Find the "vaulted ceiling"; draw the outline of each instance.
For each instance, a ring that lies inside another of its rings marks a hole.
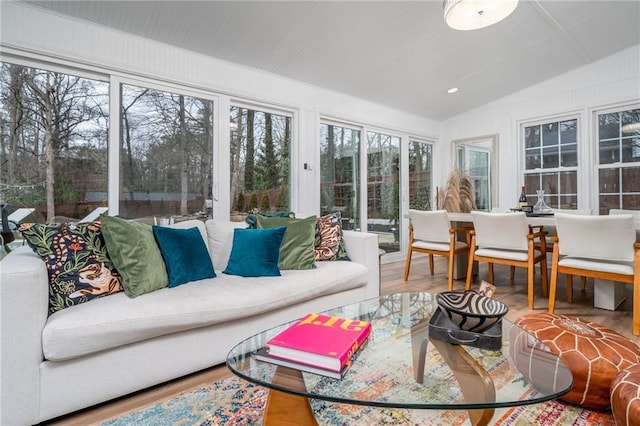
[[[448,118],[501,97],[640,43],[640,1],[521,1],[513,14],[495,26],[473,31],[458,31],[448,28],[443,20],[442,1],[125,1],[74,0],[70,1],[26,1],[32,5],[228,61],[352,95],[422,116],[440,120]],[[457,86],[460,90],[451,96],[446,90]]]

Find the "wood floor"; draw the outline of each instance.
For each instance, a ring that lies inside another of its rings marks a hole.
[[[145,407],[191,389],[197,388],[232,375],[225,366],[221,365],[152,388],[114,401],[61,418],[46,424],[70,426],[83,426],[99,423]],[[631,330],[631,313],[632,285],[625,286],[626,300],[615,312],[593,308],[593,284],[589,282],[585,293],[581,292],[578,280],[574,280],[574,300],[572,305],[567,304],[564,280],[559,283],[555,313],[578,316],[605,325],[640,343],[640,337],[633,337]],[[444,258],[435,257],[435,273],[432,277],[429,273],[427,256],[414,257],[408,283],[403,281],[404,262],[384,263],[381,268],[381,294],[389,294],[400,292],[437,292],[446,290],[447,270]],[[496,296],[510,307],[507,318],[513,320],[524,314],[531,312],[527,306],[526,273],[525,269],[517,269],[514,281],[510,282],[508,266],[495,265]],[[541,312],[547,310],[547,299],[542,296],[539,273],[536,276],[536,290],[535,311]],[[481,265],[475,283],[479,283],[481,279],[487,279],[486,267]],[[464,281],[454,281],[454,290],[464,290]]]

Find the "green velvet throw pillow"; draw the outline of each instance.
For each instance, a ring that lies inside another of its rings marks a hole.
[[[151,292],[168,286],[168,278],[164,261],[155,240],[151,226],[143,223],[133,222],[103,214],[100,218],[102,225],[102,231],[109,255],[114,265],[122,277],[125,294],[129,297],[134,298],[142,294]]]
[[[172,288],[188,282],[193,281],[216,277],[209,253],[201,234],[197,227],[184,229],[161,226],[152,226],[153,233],[160,250],[167,269],[169,281],[168,287]]]
[[[300,270],[316,268],[314,246],[316,227],[316,216],[311,216],[304,219],[295,219],[276,217],[265,217],[257,215],[257,229],[268,228],[283,226],[287,228],[280,250],[280,255],[279,266],[281,270],[294,269]]]

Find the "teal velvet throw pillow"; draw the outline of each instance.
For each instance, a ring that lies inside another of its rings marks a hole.
[[[231,275],[237,275],[245,277],[276,276],[281,276],[278,265],[281,246],[286,229],[285,227],[277,227],[268,229],[248,229],[238,228],[234,229],[233,243],[229,260],[226,268],[223,273]]]
[[[165,263],[169,282],[167,287],[175,287],[188,282],[209,278],[214,278],[216,275],[206,246],[199,230],[195,227],[184,229],[159,226],[152,226],[153,233]]]
[[[115,267],[122,277],[122,281],[125,293],[129,297],[134,298],[142,294],[151,292],[168,286],[168,277],[163,259],[155,240],[151,226],[143,223],[133,222],[103,214],[100,218],[102,225],[102,231],[109,255]]]
[[[316,268],[314,247],[316,228],[316,216],[311,216],[304,219],[295,219],[276,217],[269,217],[257,216],[257,225],[258,229],[286,226],[286,232],[280,250],[280,255],[279,266],[281,270],[293,269],[300,270]]]

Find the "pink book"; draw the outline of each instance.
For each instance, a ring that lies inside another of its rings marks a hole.
[[[350,363],[353,356],[367,339],[371,331],[371,324],[365,321],[336,317],[320,314],[309,314],[278,334],[267,342],[269,355],[339,372]]]

